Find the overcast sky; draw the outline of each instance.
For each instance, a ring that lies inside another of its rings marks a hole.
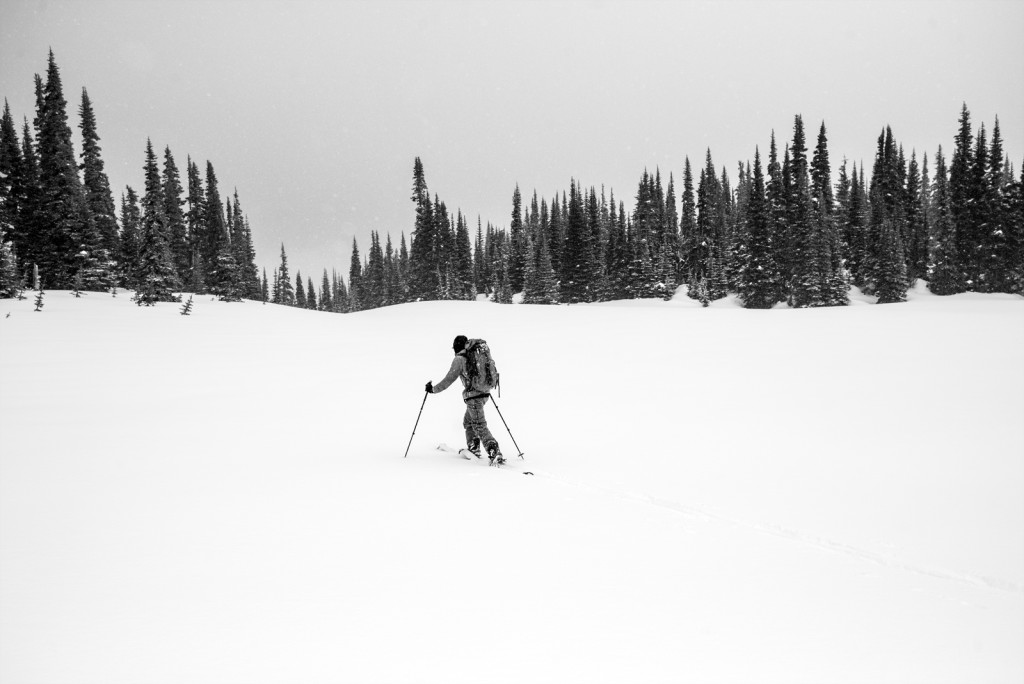
[[[365,255],[371,230],[409,236],[415,214],[409,198],[414,157],[422,157],[429,187],[454,211],[507,227],[514,187],[548,198],[568,188],[570,178],[610,190],[630,208],[644,168],[680,178],[686,156],[698,171],[709,146],[716,164],[734,176],[737,162],[767,148],[773,128],[781,145],[791,138],[794,114],[802,113],[812,148],[821,121],[826,123],[834,174],[844,156],[871,165],[878,133],[888,124],[908,154],[951,149],[961,105],[966,101],[976,126],[999,118],[1008,154],[1019,172],[1024,152],[1024,1],[993,1],[638,2],[266,2],[4,1],[0,16],[0,90],[18,121],[34,116],[33,74],[45,74],[48,48],[55,50],[76,135],[82,86],[87,88],[95,109],[106,167],[117,201],[126,183],[141,191],[146,137],[160,150],[169,145],[183,173],[186,157],[213,162],[225,196],[236,186],[254,232],[258,264],[272,274],[283,241],[292,267],[319,282],[324,267],[347,271],[353,235]]]

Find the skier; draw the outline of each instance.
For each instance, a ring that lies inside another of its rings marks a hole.
[[[491,395],[472,388],[466,356],[468,337],[459,334],[453,341],[454,358],[448,374],[436,386],[428,381],[425,387],[426,393],[440,393],[449,387],[457,378],[461,378],[464,387],[463,399],[466,404],[466,411],[463,423],[466,433],[467,447],[477,458],[481,457],[481,442],[486,450],[492,466],[505,463],[497,442],[488,428],[484,412],[484,407]]]

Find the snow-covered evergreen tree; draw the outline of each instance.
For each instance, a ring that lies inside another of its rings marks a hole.
[[[564,247],[562,253],[561,300],[566,303],[578,303],[587,301],[591,275],[590,260],[592,258],[591,233],[587,225],[582,189],[572,180],[570,186],[568,210]]]
[[[305,288],[301,274],[301,271],[297,271],[295,285],[295,306],[299,308],[307,308],[307,303],[305,291]]]
[[[959,253],[955,222],[951,207],[951,198],[948,177],[942,147],[939,146],[935,161],[935,173],[932,202],[935,212],[935,217],[929,242],[928,277],[928,289],[938,295],[950,295],[965,291],[962,280],[963,271],[959,263]]]
[[[742,256],[737,288],[741,302],[745,308],[769,309],[781,300],[783,287],[781,272],[775,260],[775,253],[772,243],[771,216],[761,164],[759,150],[755,149],[752,181],[747,204],[747,218],[745,250]]]
[[[83,145],[81,168],[86,201],[100,239],[97,261],[105,262],[104,271],[111,271],[115,266],[114,261],[119,252],[119,236],[114,202],[101,154],[96,119],[87,91],[83,88],[81,105],[79,111]]]
[[[40,247],[36,255],[47,283],[52,287],[70,287],[76,274],[81,273],[88,289],[105,290],[112,281],[112,264],[91,215],[76,163],[59,70],[51,49],[49,55],[46,84],[37,78],[37,116],[40,198]]]
[[[185,283],[190,270],[190,251],[186,218],[183,209],[185,202],[179,171],[169,146],[164,149],[164,160],[162,182],[163,189],[164,209],[166,220],[166,237],[174,266],[180,280]]]
[[[291,283],[285,248],[282,242],[281,251],[281,262],[275,274],[276,281],[274,303],[289,306],[295,306],[295,294],[294,289]]]
[[[205,194],[202,179],[198,166],[189,157],[187,161],[187,197],[188,209],[185,215],[188,238],[189,259],[187,276],[191,291],[197,293],[206,293],[206,274],[209,264],[205,262],[208,242],[205,219]]]
[[[321,311],[332,311],[333,307],[332,289],[326,268],[324,268],[317,305],[317,309]]]
[[[151,305],[157,302],[180,301],[173,293],[180,287],[166,238],[167,231],[161,180],[156,158],[151,141],[147,140],[145,171],[145,193],[142,199],[141,240],[138,269],[136,273],[136,299],[140,304]]]
[[[348,296],[348,303],[347,310],[352,312],[359,311],[364,309],[365,287],[363,280],[363,265],[360,256],[356,239],[354,237],[350,262]]]

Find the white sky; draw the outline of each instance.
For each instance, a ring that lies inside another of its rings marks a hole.
[[[708,146],[719,169],[753,157],[755,144],[765,153],[773,128],[781,145],[791,137],[794,113],[802,113],[812,148],[822,119],[827,126],[834,173],[843,157],[871,164],[878,132],[888,123],[908,153],[951,149],[961,105],[966,101],[976,125],[999,117],[1007,152],[1019,172],[1024,156],[1024,1],[997,1],[637,2],[148,2],[144,1],[32,2],[4,0],[0,33],[0,90],[18,121],[34,113],[33,74],[45,74],[47,49],[55,51],[76,133],[81,87],[87,87],[97,116],[103,154],[117,201],[126,183],[141,191],[146,137],[160,149],[169,144],[183,173],[186,157],[213,162],[225,196],[236,186],[254,231],[258,264],[272,271],[284,241],[291,267],[318,284],[324,267],[347,273],[353,235],[365,255],[371,229],[398,236],[412,229],[411,176],[414,157],[422,157],[429,187],[453,210],[507,227],[514,187],[549,198],[568,187],[570,178],[608,187],[630,208],[644,168],[680,177],[685,156],[699,170]]]

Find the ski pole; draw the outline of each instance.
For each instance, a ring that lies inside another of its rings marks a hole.
[[[414,428],[407,447],[405,454],[402,458],[406,458],[417,427],[418,427],[418,423],[428,395],[430,393],[425,392],[422,404],[414,426]]]
[[[502,420],[518,452],[519,450],[518,456],[520,459],[524,459],[524,455],[522,451],[518,446],[499,408],[496,402],[494,402],[494,406]],[[490,400],[494,401],[493,395]]]

